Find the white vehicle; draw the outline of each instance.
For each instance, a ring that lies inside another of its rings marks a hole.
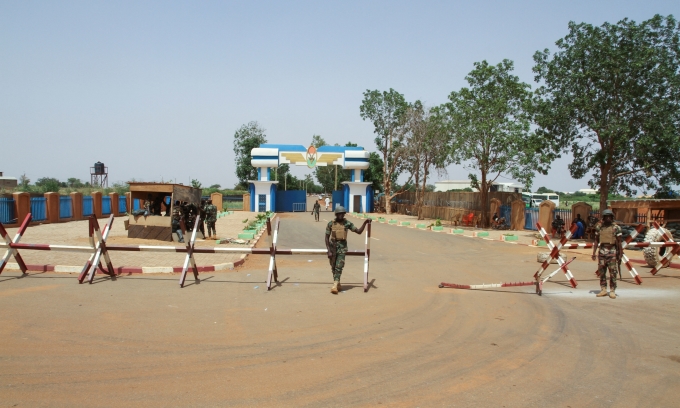
[[[538,207],[541,202],[547,200],[551,201],[559,208],[559,195],[552,193],[539,194],[535,193],[531,194],[532,193],[523,193],[523,198],[526,202],[527,197],[530,201],[530,207]]]

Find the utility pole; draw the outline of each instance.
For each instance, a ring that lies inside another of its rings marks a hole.
[[[335,191],[337,191],[337,167],[339,166],[335,165]]]

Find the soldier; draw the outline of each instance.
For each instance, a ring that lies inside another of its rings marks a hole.
[[[206,200],[202,199],[198,210],[200,217],[200,221],[198,227],[198,229],[203,235],[204,240],[206,238],[205,231],[205,223],[206,215],[205,208],[207,204],[206,205]]]
[[[217,238],[216,234],[215,225],[217,217],[217,207],[212,204],[212,199],[208,199],[205,208],[206,218],[206,222],[208,229],[208,239],[212,239],[216,240]],[[214,235],[214,237],[211,236]]]
[[[345,255],[347,251],[347,231],[349,230],[358,234],[362,234],[367,223],[371,223],[370,219],[366,219],[359,230],[349,221],[344,218],[346,211],[343,207],[338,205],[335,210],[335,220],[329,222],[326,229],[325,241],[328,252],[328,257],[332,270],[334,283],[330,293],[337,294],[341,289],[340,280],[345,261]]]
[[[610,287],[609,298],[616,299],[616,275],[618,271],[619,261],[622,255],[622,249],[621,245],[622,239],[622,231],[620,227],[613,222],[614,215],[611,210],[607,209],[602,212],[602,222],[597,224],[595,228],[595,241],[593,248],[592,260],[596,260],[596,251],[599,246],[598,261],[598,273],[600,280],[601,292],[595,296],[600,297],[607,296],[607,288],[606,271],[609,270],[610,278]]]
[[[320,205],[318,201],[315,201],[313,208],[312,214],[315,216],[315,221],[318,222],[319,220]]]
[[[181,227],[182,213],[179,200],[177,200],[172,208],[172,232],[177,233],[179,240],[178,242],[182,243],[184,242],[183,235]]]

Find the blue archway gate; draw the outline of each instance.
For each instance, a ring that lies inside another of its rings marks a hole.
[[[317,148],[311,146],[307,148],[301,145],[263,144],[251,150],[251,164],[258,169],[258,180],[249,180],[249,188],[251,200],[251,211],[297,211],[295,203],[306,203],[306,196],[303,191],[276,191],[276,185],[278,181],[271,180],[272,170],[283,164],[306,166],[311,169],[320,166],[338,165],[345,169],[351,170],[351,181],[343,182],[341,196],[333,192],[333,208],[341,203],[349,212],[371,212],[373,208],[373,192],[369,182],[364,182],[364,172],[369,166],[369,152],[360,147],[330,146],[324,146]]]

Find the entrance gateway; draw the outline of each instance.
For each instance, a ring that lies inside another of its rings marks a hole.
[[[258,169],[258,180],[249,180],[250,206],[250,211],[286,211],[286,208],[277,208],[277,185],[280,182],[271,180],[272,169],[276,169],[280,164],[294,164],[300,166],[306,166],[312,169],[318,166],[327,166],[338,165],[344,169],[351,170],[351,181],[342,182],[342,190],[333,194],[333,209],[338,205],[344,206],[348,212],[373,212],[373,191],[370,182],[364,182],[364,175],[369,166],[369,152],[362,147],[324,146],[316,148],[312,146],[308,148],[301,145],[262,144],[258,147],[251,150],[251,165]],[[280,191],[278,194],[286,193]]]

